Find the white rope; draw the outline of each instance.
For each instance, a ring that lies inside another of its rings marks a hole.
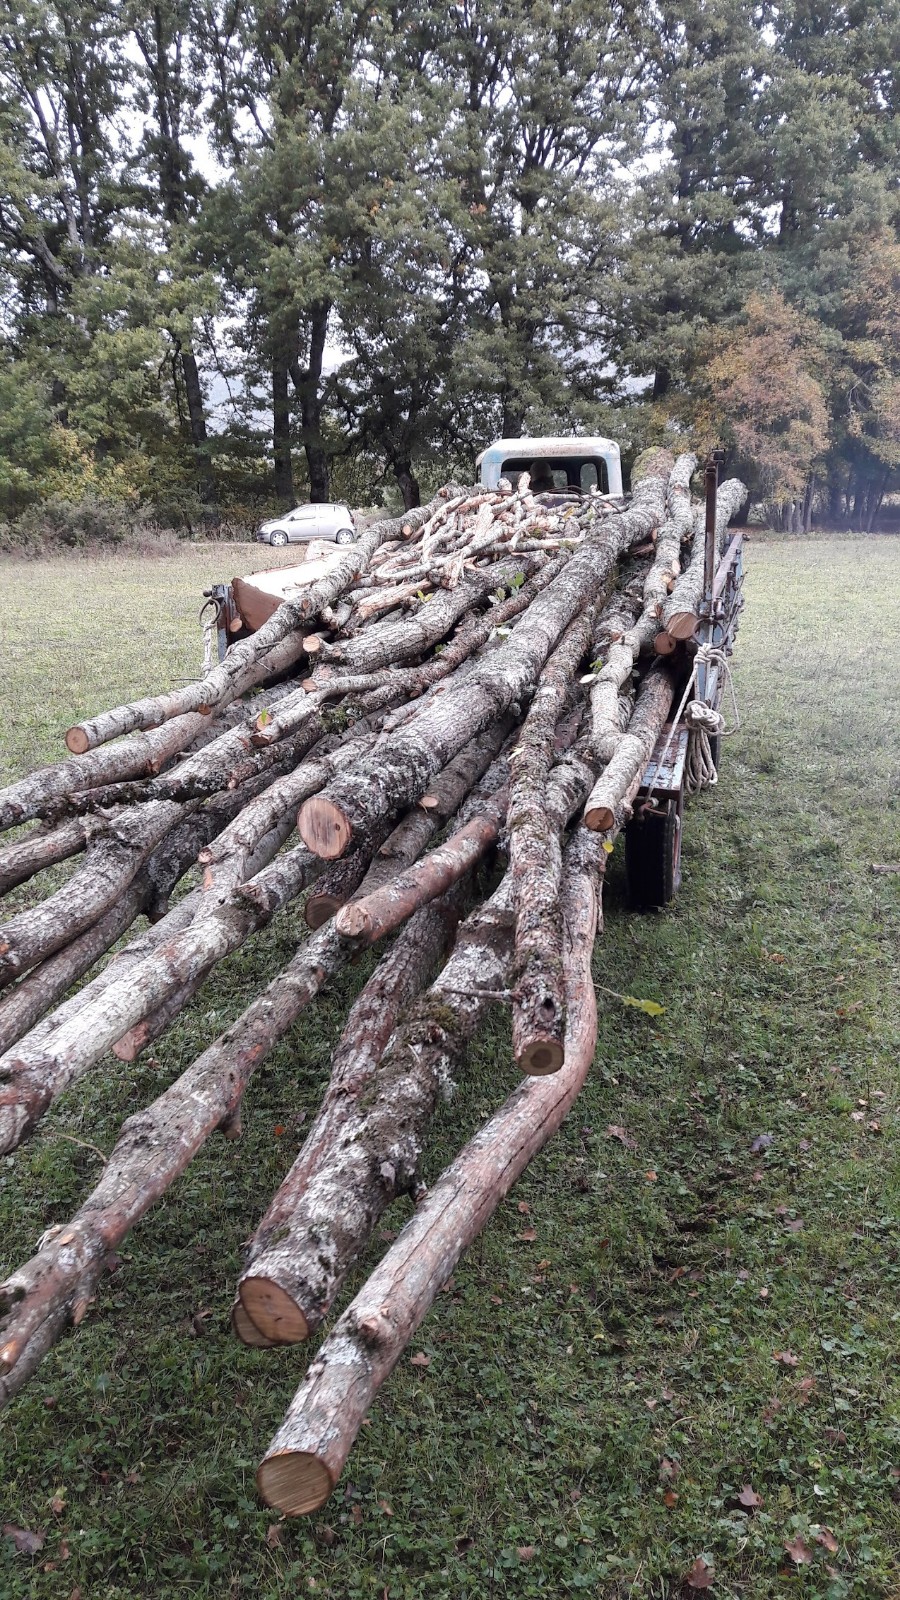
[[[686,686],[677,712],[671,723],[668,737],[656,766],[656,774],[645,804],[651,804],[659,774],[683,717],[689,729],[688,749],[686,754],[684,788],[687,794],[692,795],[704,787],[716,785],[718,778],[709,735],[726,737],[740,729],[740,719],[735,690],[727,654],[721,647],[711,644],[702,644],[697,649],[691,675]],[[690,698],[702,665],[719,667],[715,706]],[[719,707],[727,683],[730,692],[734,719],[733,727],[726,728]]]

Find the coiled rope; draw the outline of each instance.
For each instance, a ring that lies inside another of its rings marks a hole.
[[[711,738],[715,736],[726,737],[740,729],[740,719],[735,690],[727,654],[721,647],[713,644],[702,644],[697,648],[691,676],[686,686],[677,712],[671,723],[670,732],[656,767],[657,774],[663,768],[668,751],[682,717],[689,731],[684,780],[685,794],[692,795],[706,787],[714,786],[719,779],[712,753]],[[689,698],[696,685],[702,665],[719,667],[715,705]],[[726,685],[730,693],[734,719],[732,727],[726,727],[720,708]],[[645,804],[651,804],[656,783],[655,779]]]

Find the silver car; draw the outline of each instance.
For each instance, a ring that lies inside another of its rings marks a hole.
[[[354,542],[356,535],[352,514],[345,505],[325,503],[303,505],[262,523],[256,533],[257,540],[275,547],[281,547],[293,542],[303,542],[316,539],[333,541],[342,546]]]

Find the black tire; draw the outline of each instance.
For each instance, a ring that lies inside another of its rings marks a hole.
[[[355,542],[355,532],[351,529],[344,528],[337,531],[335,537],[336,543],[340,545],[348,545]]]
[[[285,547],[289,542],[287,534],[280,530],[277,530],[270,534],[269,539],[270,546],[277,548]]]
[[[626,871],[629,904],[636,910],[658,909],[670,903],[680,884],[681,815],[678,800],[673,798],[668,801],[664,811],[649,810],[634,819],[625,829]]]

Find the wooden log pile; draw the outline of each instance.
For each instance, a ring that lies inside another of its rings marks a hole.
[[[591,963],[604,867],[681,681],[687,676],[702,598],[703,517],[690,506],[695,457],[656,450],[640,461],[629,505],[532,495],[524,477],[515,493],[448,486],[425,508],[379,523],[200,680],[77,723],[65,737],[71,756],[0,790],[0,883],[16,907],[0,924],[0,1155],[15,1151],[67,1087],[89,1075],[111,1050],[127,1065],[171,1024],[219,962],[288,907],[295,908],[296,954],[238,1018],[151,1105],[133,1107],[96,1186],[67,1223],[54,1225],[0,1288],[0,1405],[16,1394],[66,1327],[84,1318],[112,1252],[216,1130],[236,1139],[247,1084],[300,1014],[360,949],[392,939],[347,1017],[313,1127],[249,1243],[232,1315],[235,1335],[258,1347],[303,1341],[319,1327],[392,1198],[416,1191],[431,1114],[464,1066],[465,1047],[491,1005],[508,1005],[518,1085],[438,1181],[319,1350],[258,1473],[262,1497],[291,1514],[316,1510],[332,1491],[367,1408],[457,1261],[527,1163],[558,1127],[588,1074],[597,1035]],[[729,483],[720,491],[720,540],[744,493]]]

